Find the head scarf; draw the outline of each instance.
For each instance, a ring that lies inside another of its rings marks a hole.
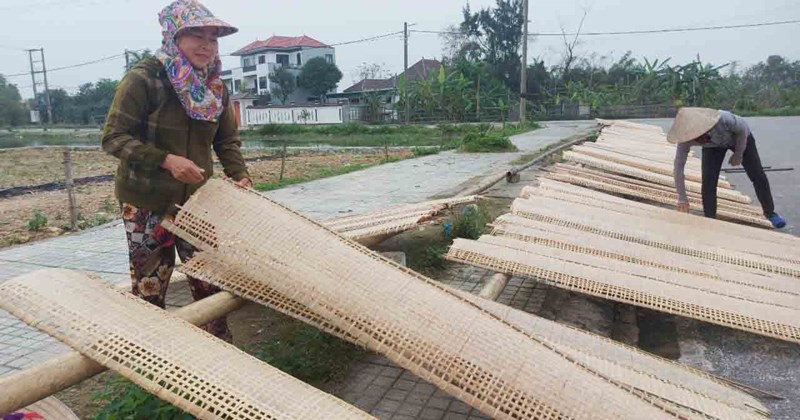
[[[222,65],[218,54],[211,63],[206,69],[195,69],[189,60],[177,47],[177,37],[180,31],[191,28],[216,27],[220,37],[236,33],[237,29],[218,19],[205,7],[196,0],[176,0],[159,13],[159,19],[164,35],[162,47],[154,54],[163,64],[168,78],[187,114],[191,119],[216,122],[224,109],[223,97],[224,85],[220,77]]]

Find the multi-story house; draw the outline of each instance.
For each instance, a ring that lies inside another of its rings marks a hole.
[[[309,60],[316,57],[322,57],[335,65],[335,49],[310,37],[304,35],[296,37],[273,36],[263,41],[257,40],[240,49],[231,55],[241,57],[241,67],[223,71],[222,79],[227,86],[228,91],[239,96],[267,94],[271,89],[269,75],[279,68],[287,68],[295,77],[297,82],[302,66]],[[287,100],[287,104],[313,102],[319,98],[312,98],[309,92],[298,87]],[[272,103],[277,104],[281,103],[277,98],[272,98]]]

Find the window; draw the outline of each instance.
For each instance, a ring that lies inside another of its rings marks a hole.
[[[234,79],[232,83],[233,83],[233,93],[238,93],[241,81],[239,80]]]
[[[334,60],[334,58],[333,54],[326,54],[325,57],[327,61],[329,64],[333,64]]]
[[[268,88],[268,84],[267,77],[265,76],[260,76],[258,80],[258,90],[267,90]]]
[[[287,66],[289,65],[289,55],[287,54],[277,54],[276,57],[276,63],[280,65]]]
[[[302,65],[301,58],[301,53],[297,53],[296,56],[296,62],[298,67],[300,67]]]
[[[260,55],[258,58],[258,63],[261,64],[265,64],[266,60],[266,56],[264,55]]]
[[[244,57],[242,60],[242,67],[249,67],[255,65],[255,57],[249,56],[248,57]]]

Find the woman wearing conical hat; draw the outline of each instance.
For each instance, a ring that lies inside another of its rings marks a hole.
[[[730,112],[705,108],[684,107],[679,110],[673,125],[668,134],[668,141],[677,145],[674,163],[674,178],[678,196],[677,210],[688,212],[689,208],[685,185],[684,169],[691,146],[702,146],[702,186],[701,190],[704,213],[706,217],[715,218],[717,207],[717,184],[726,153],[731,149],[733,153],[728,162],[733,166],[742,165],[753,186],[766,218],[777,228],[783,228],[786,224],[785,220],[776,213],[768,179],[762,166],[753,135],[744,119]]]

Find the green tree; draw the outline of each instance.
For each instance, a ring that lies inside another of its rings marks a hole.
[[[0,126],[15,126],[23,124],[26,120],[26,111],[21,101],[21,97],[16,86],[8,83],[4,77],[0,74]]]
[[[125,71],[128,71],[134,67],[141,61],[150,58],[154,57],[153,53],[150,49],[146,49],[139,51],[127,51],[128,57],[128,66]]]
[[[323,99],[326,93],[336,88],[337,84],[342,78],[342,74],[335,64],[328,62],[324,57],[315,57],[306,62],[301,71],[299,81],[299,86],[303,88],[308,89],[313,96]]]
[[[280,100],[282,104],[285,104],[288,98],[296,89],[295,76],[284,67],[280,67],[268,76],[272,87],[271,88],[271,92],[272,96]]]
[[[519,53],[523,36],[522,31],[523,20],[521,0],[496,0],[496,8],[483,9],[473,14],[467,5],[463,10],[463,21],[461,25],[462,32],[466,34],[469,41],[462,47],[468,59],[486,61],[491,67],[494,77],[502,81],[512,90],[518,90],[521,59]]]

